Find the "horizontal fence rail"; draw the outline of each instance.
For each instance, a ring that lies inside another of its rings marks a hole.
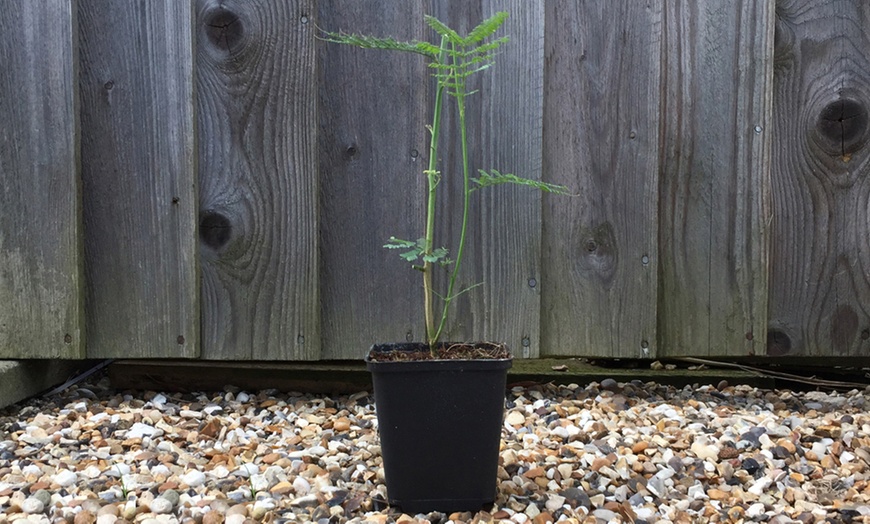
[[[480,285],[458,297],[447,331],[451,340],[489,339],[507,342],[518,357],[571,356],[616,358],[721,357],[861,357],[870,350],[870,127],[870,4],[863,2],[656,0],[645,2],[488,0],[388,3],[371,0],[207,0],[173,1],[44,0],[37,2],[1,1],[0,46],[8,72],[0,78],[0,358],[198,358],[212,360],[356,360],[372,343],[424,339],[420,275],[382,246],[389,237],[417,238],[423,230],[425,181],[434,80],[421,57],[332,45],[318,38],[321,29],[432,41],[426,13],[464,30],[500,9],[511,13],[504,31],[512,39],[499,53],[494,67],[475,78],[468,113],[472,165],[568,186],[574,196],[543,195],[525,188],[500,186],[473,194],[468,246],[457,289]],[[439,152],[442,190],[461,188],[459,137],[447,137]],[[451,247],[462,202],[443,193],[436,242]],[[456,122],[455,109],[448,100],[444,128]]]

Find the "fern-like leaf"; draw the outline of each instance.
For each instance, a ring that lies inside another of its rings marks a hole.
[[[403,41],[398,41],[389,37],[383,38],[366,35],[352,34],[340,32],[328,32],[324,31],[323,35],[320,39],[328,42],[351,45],[361,48],[399,51],[419,54],[431,58],[436,58],[440,50],[437,46],[427,42],[411,41],[407,42]]]
[[[452,43],[463,46],[464,40],[458,33],[436,18],[430,15],[426,15],[424,19],[427,24],[440,35],[447,38]]]
[[[534,188],[544,192],[565,195],[572,195],[566,186],[558,185],[520,177],[512,174],[503,174],[494,169],[488,172],[484,170],[478,170],[481,178],[476,178],[470,179],[478,186],[472,189],[472,190],[504,184],[512,184],[525,186]]]
[[[480,42],[495,33],[506,20],[509,16],[507,12],[498,12],[489,18],[483,21],[470,31],[464,40],[464,44],[468,45]]]

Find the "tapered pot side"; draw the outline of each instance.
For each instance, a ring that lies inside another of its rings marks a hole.
[[[492,359],[401,361],[379,361],[372,359],[379,353],[390,351],[414,352],[429,349],[425,344],[383,344],[373,346],[366,358],[367,367],[372,374],[378,424],[389,502],[400,507],[407,513],[438,511],[447,512],[477,510],[494,501],[496,495],[498,458],[503,420],[507,370],[512,366],[512,357]]]

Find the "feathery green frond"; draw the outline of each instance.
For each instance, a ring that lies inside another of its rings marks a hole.
[[[433,58],[438,56],[439,48],[427,42],[421,42],[413,41],[409,42],[399,41],[389,37],[383,38],[365,35],[351,34],[340,32],[324,32],[325,37],[319,37],[325,41],[335,43],[352,45],[358,47],[366,49],[374,49],[400,51],[414,53]]]
[[[445,24],[433,16],[427,15],[423,18],[427,24],[440,35],[447,38],[452,44],[461,45],[464,43],[464,39],[454,30],[450,28]]]
[[[497,12],[494,15],[478,24],[465,38],[465,44],[468,45],[482,41],[496,32],[509,16],[507,12]]]
[[[552,184],[520,177],[512,174],[503,174],[494,169],[488,172],[484,170],[478,170],[481,178],[475,178],[471,179],[477,186],[473,190],[507,183],[535,188],[541,191],[551,193],[563,195],[572,195],[566,186]]]

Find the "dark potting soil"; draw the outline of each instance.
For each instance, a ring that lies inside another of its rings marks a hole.
[[[482,342],[478,343],[442,343],[437,346],[434,356],[427,345],[423,343],[408,343],[378,346],[378,350],[370,352],[370,360],[379,362],[398,361],[456,360],[495,359],[507,359],[511,357],[509,350],[505,344]]]

